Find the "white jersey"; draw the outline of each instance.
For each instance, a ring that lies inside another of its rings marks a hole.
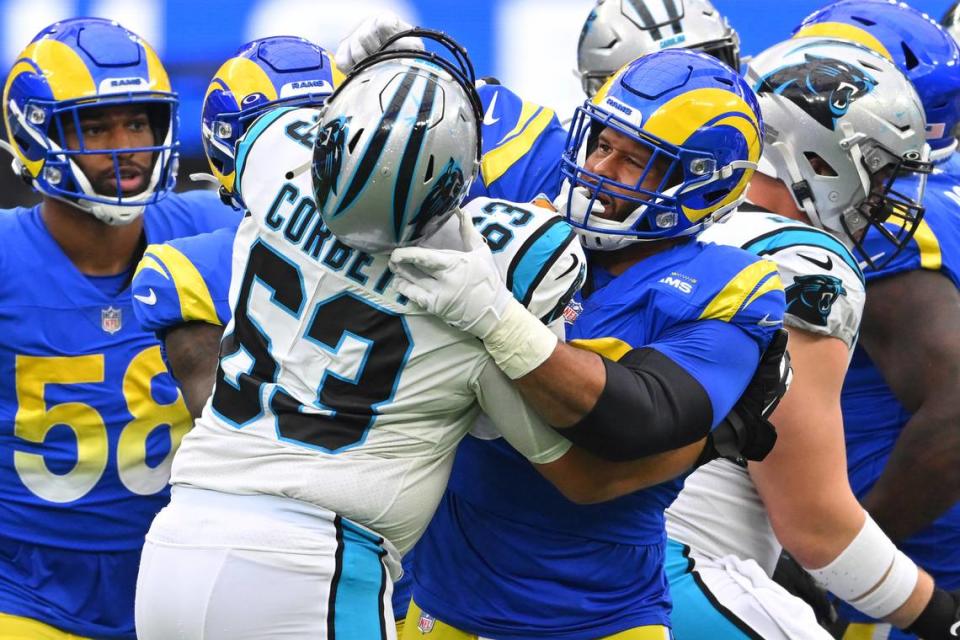
[[[852,351],[858,334],[865,297],[865,284],[859,266],[846,246],[830,234],[807,224],[770,213],[748,204],[700,234],[700,241],[739,247],[776,262],[784,285],[787,304],[784,323],[816,334],[838,338]],[[754,560],[771,576],[781,550],[762,502],[746,469],[726,460],[716,460],[702,467],[687,477],[683,490],[667,511],[667,530],[670,538],[688,545],[702,554],[715,558],[731,555]]]
[[[395,290],[386,255],[370,255],[342,245],[324,226],[313,201],[310,171],[296,171],[308,166],[313,152],[309,128],[317,112],[311,109],[277,109],[255,122],[238,148],[237,188],[255,223],[255,232],[236,241],[231,294],[234,316],[226,328],[214,392],[197,424],[181,445],[172,470],[172,483],[229,493],[281,495],[323,507],[386,538],[401,553],[412,546],[426,526],[444,490],[457,443],[467,433],[482,407],[512,446],[535,463],[548,463],[562,456],[571,445],[536,416],[488,356],[478,340],[417,309]],[[464,208],[487,238],[509,283],[546,321],[559,312],[559,295],[571,295],[583,278],[583,256],[572,229],[547,209],[481,199]],[[459,238],[455,217],[441,239]]]

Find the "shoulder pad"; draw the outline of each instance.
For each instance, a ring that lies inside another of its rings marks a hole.
[[[465,206],[464,210],[487,241],[505,283],[516,299],[547,324],[559,317],[569,301],[582,285],[586,276],[586,259],[573,228],[551,209],[533,204],[523,204],[485,198],[479,198]]]
[[[225,326],[230,317],[228,301],[231,260],[234,230],[224,229],[215,232],[148,246],[136,270],[131,288],[134,311],[143,328],[161,333],[184,322],[199,321]]]

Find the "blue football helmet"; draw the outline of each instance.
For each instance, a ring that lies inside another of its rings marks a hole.
[[[112,21],[96,18],[73,18],[56,23],[42,30],[18,56],[6,80],[3,97],[3,114],[9,144],[14,156],[14,170],[44,195],[65,201],[109,224],[127,224],[141,214],[145,205],[156,202],[173,188],[178,160],[177,115],[178,97],[171,89],[168,76],[153,49],[135,34]],[[86,148],[80,122],[81,110],[131,104],[144,105],[154,134],[154,146],[107,150]],[[133,195],[124,195],[121,185],[121,155],[146,151],[154,152],[153,166],[145,190]],[[112,154],[117,193],[98,193],[73,159],[79,156]],[[71,124],[79,140],[78,149],[68,149],[64,135],[65,123]]]
[[[210,167],[221,186],[221,194],[226,198],[236,198],[234,192],[236,143],[255,119],[268,110],[281,106],[321,106],[343,79],[330,54],[320,47],[302,38],[289,36],[274,36],[253,41],[240,47],[236,54],[221,66],[208,86],[202,106],[202,142]]]
[[[949,155],[955,147],[954,129],[960,124],[960,48],[950,35],[931,18],[901,2],[889,2],[882,0],[840,0],[809,15],[794,32],[794,37],[823,37],[852,40],[873,50],[895,63],[907,76],[915,87],[924,107],[927,123],[927,141],[932,149],[931,158],[935,160]]]
[[[692,235],[740,204],[761,154],[763,132],[761,115],[754,92],[736,72],[712,56],[688,50],[670,49],[635,60],[610,77],[592,99],[576,110],[560,166],[568,199],[563,211],[589,250],[614,250],[633,242]],[[634,142],[649,155],[635,184],[625,184],[586,168],[590,154],[597,150],[599,137],[608,128]],[[599,216],[593,209],[618,200],[629,202],[634,207],[621,222]],[[656,187],[643,186],[656,166],[663,173]]]

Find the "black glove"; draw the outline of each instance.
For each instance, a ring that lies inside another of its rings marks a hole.
[[[960,636],[960,591],[950,592],[937,588],[924,610],[911,626],[905,629],[906,632],[911,633],[925,640],[954,640]]]
[[[774,411],[788,388],[792,378],[789,354],[786,350],[788,333],[780,328],[762,355],[755,374],[737,403],[728,415],[710,434],[706,445],[695,466],[699,466],[719,457],[727,458],[745,467],[747,460],[762,461],[773,447],[777,437],[775,429],[768,419]]]

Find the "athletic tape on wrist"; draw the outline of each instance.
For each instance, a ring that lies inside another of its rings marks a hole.
[[[485,348],[498,366],[509,378],[514,380],[524,376],[542,364],[552,353],[558,342],[557,336],[515,300],[511,300],[498,324],[484,339]]]
[[[855,538],[833,561],[823,568],[808,571],[823,586],[862,612],[875,618],[884,618],[904,604],[915,588],[919,573],[916,564],[899,551],[870,516],[866,515],[864,526]]]

